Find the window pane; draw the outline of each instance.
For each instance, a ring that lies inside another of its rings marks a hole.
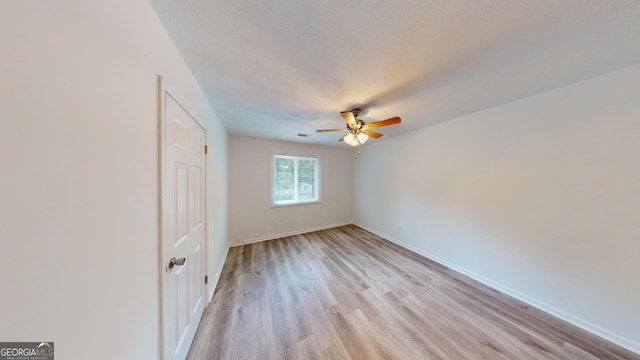
[[[272,197],[273,205],[288,205],[304,203],[310,203],[319,201],[319,159],[315,158],[284,155],[274,155],[273,162],[273,182]]]
[[[316,161],[312,160],[298,160],[298,199],[302,201],[314,199],[316,198],[315,179],[315,171]]]
[[[295,171],[293,159],[277,157],[275,159],[274,200],[277,202],[291,200],[295,200],[295,181],[294,177]]]

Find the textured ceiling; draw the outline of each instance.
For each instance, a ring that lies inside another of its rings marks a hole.
[[[386,136],[378,141],[470,113],[631,65],[640,63],[640,0],[431,0],[415,1],[381,0],[375,1],[353,0],[149,0],[196,77],[229,133],[276,139],[341,146],[338,133],[315,134],[315,129],[338,128],[346,125],[338,112],[358,106],[364,110],[359,117],[368,122],[395,116],[403,117],[403,124],[379,129]],[[310,137],[300,138],[297,133],[307,133]]]

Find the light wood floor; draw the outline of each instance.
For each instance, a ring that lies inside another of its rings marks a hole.
[[[355,226],[345,226],[337,228],[232,248],[225,263],[212,303],[207,307],[188,357],[192,360],[219,359],[503,359],[640,359],[637,355],[583,331]]]

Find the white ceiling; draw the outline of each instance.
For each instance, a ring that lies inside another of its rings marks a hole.
[[[640,63],[640,0],[427,0],[420,1],[376,0],[149,0],[228,131],[234,134],[319,144],[347,146],[337,141],[341,135],[337,133],[316,134],[314,129],[339,128],[345,125],[338,112],[358,106],[363,108],[360,118],[368,122],[395,116],[403,117],[403,124],[379,129],[387,138],[627,66]],[[308,133],[308,138],[297,137],[297,133]]]

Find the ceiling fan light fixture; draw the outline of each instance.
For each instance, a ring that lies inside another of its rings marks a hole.
[[[353,133],[348,133],[348,134],[344,136],[343,141],[347,144],[351,146],[356,146],[359,144],[358,139]]]
[[[358,140],[360,144],[364,144],[368,139],[370,137],[366,134],[360,132],[360,133],[357,134],[357,140]]]
[[[370,137],[366,134],[359,132],[355,134],[351,132],[344,136],[342,140],[349,145],[354,147],[365,143],[368,139]]]

